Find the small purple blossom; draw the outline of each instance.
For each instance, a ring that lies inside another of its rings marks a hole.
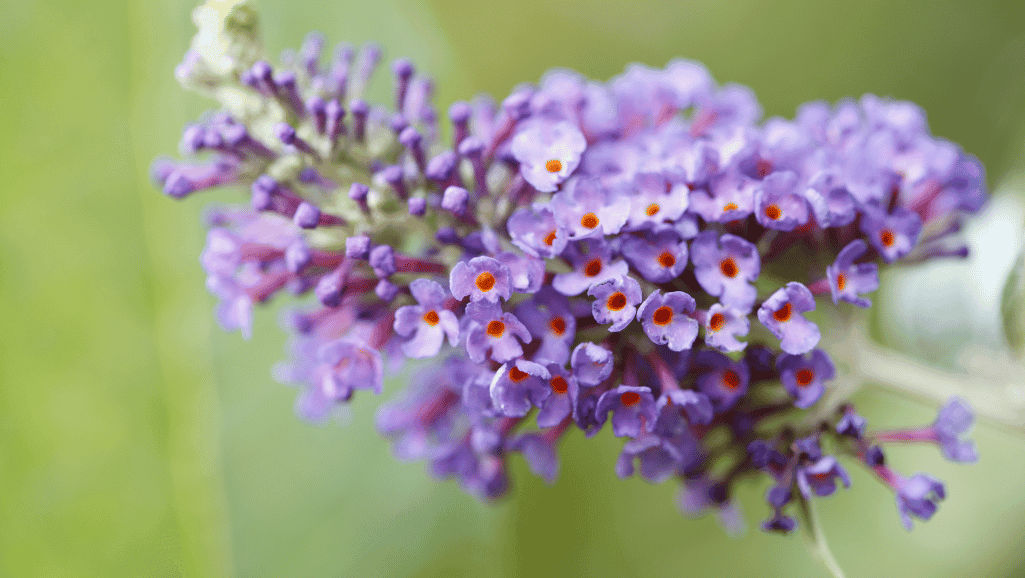
[[[803,496],[808,500],[814,495],[821,497],[832,495],[836,489],[836,480],[839,479],[846,489],[850,487],[850,478],[846,471],[833,456],[826,455],[819,458],[810,464],[798,467],[796,473],[796,483]]]
[[[474,363],[482,363],[490,355],[491,359],[499,363],[505,363],[521,356],[523,352],[520,342],[528,343],[533,339],[526,327],[511,313],[503,312],[499,306],[478,302],[472,302],[467,307],[467,317],[472,320],[472,327],[467,331],[466,346],[467,354]]]
[[[918,473],[910,478],[905,478],[898,476],[895,487],[897,508],[903,525],[909,531],[913,528],[912,516],[924,521],[929,520],[935,513],[938,507],[937,503],[945,498],[945,488],[942,482],[927,474]]]
[[[641,477],[652,484],[661,484],[679,470],[686,460],[696,454],[696,443],[692,437],[686,434],[673,438],[667,438],[641,431],[639,437],[626,442],[616,463],[615,469],[618,476],[624,479],[633,476],[635,470],[634,461],[639,461],[639,472]]]
[[[954,395],[939,411],[937,418],[933,425],[942,453],[947,459],[959,462],[972,463],[978,460],[978,454],[973,441],[961,439],[961,435],[967,432],[971,427],[974,421],[974,415],[971,409],[964,400]]]
[[[594,386],[599,384],[610,376],[613,368],[614,358],[612,352],[605,348],[589,342],[584,342],[575,347],[571,356],[571,365],[574,375],[579,383],[584,386]]]
[[[680,352],[691,348],[698,333],[698,322],[692,318],[696,305],[694,298],[683,292],[675,291],[662,295],[660,290],[656,289],[645,300],[637,312],[637,320],[641,322],[644,333],[656,344],[665,345],[672,351]]]
[[[560,122],[552,123],[539,121],[522,130],[513,138],[511,149],[513,155],[520,164],[520,173],[526,181],[540,192],[553,192],[578,166],[582,154],[587,146],[584,136],[575,126],[568,122]]]
[[[569,233],[568,239],[572,240],[616,234],[624,227],[629,214],[630,200],[626,195],[616,191],[608,190],[596,179],[584,179],[576,178],[567,182],[563,190],[554,196],[550,205],[555,214],[556,222]]]
[[[532,472],[544,479],[546,483],[551,484],[555,482],[559,471],[559,463],[555,445],[548,435],[531,433],[521,435],[511,439],[507,445],[508,451],[521,452]]]
[[[494,406],[502,415],[512,417],[524,417],[534,405],[540,407],[543,402],[552,393],[548,382],[552,376],[543,365],[522,359],[518,359],[499,368],[490,386],[490,392]]]
[[[749,380],[749,371],[747,365],[742,361],[734,361],[719,352],[710,350],[704,350],[697,353],[696,365],[704,370],[699,375],[697,382],[700,391],[707,395],[717,410],[721,411],[729,409],[746,393]]]
[[[719,297],[722,304],[746,312],[750,311],[756,298],[756,289],[750,283],[757,279],[760,272],[760,258],[756,247],[748,241],[731,234],[724,234],[720,239],[714,231],[706,230],[699,234],[691,243],[690,256],[694,266],[695,275],[702,288],[712,296]]]
[[[493,304],[498,303],[500,299],[508,300],[512,293],[509,268],[492,258],[484,256],[479,256],[467,261],[461,261],[454,266],[450,274],[450,288],[454,297],[461,300],[469,296],[472,302],[482,301]]]
[[[762,182],[761,188],[756,191],[754,212],[759,223],[766,228],[784,231],[790,231],[806,223],[810,213],[806,199],[797,189],[797,177],[791,170],[769,174]]]
[[[686,242],[681,239],[679,234],[674,229],[668,229],[649,234],[644,237],[628,237],[623,241],[622,252],[624,257],[634,269],[640,273],[643,278],[653,283],[662,283],[667,282],[679,276],[687,266],[688,252]]]
[[[886,214],[879,210],[866,210],[861,221],[861,230],[887,263],[892,263],[908,254],[917,244],[922,225],[919,215],[903,207],[897,207],[892,213]]]
[[[629,267],[625,261],[613,259],[613,252],[611,246],[603,240],[592,240],[570,244],[566,251],[566,255],[574,269],[572,272],[555,275],[552,282],[554,289],[566,296],[574,296],[582,293],[595,284],[627,275]]]
[[[525,208],[517,211],[511,215],[507,222],[507,228],[513,244],[529,255],[544,258],[551,258],[560,255],[566,247],[568,233],[556,223],[553,210],[548,206],[542,206],[531,209]]]
[[[626,328],[634,319],[637,310],[637,306],[641,303],[642,297],[640,286],[636,280],[628,276],[623,276],[605,281],[591,286],[588,290],[588,295],[596,298],[592,305],[592,315],[599,324],[611,324],[607,331],[618,332]]]
[[[814,349],[811,353],[811,358],[807,359],[799,355],[781,354],[777,360],[777,367],[780,373],[780,380],[789,394],[794,398],[794,406],[804,409],[814,404],[822,395],[825,389],[824,382],[831,379],[835,376],[835,369],[828,355],[820,349]]]
[[[564,420],[572,416],[579,390],[575,376],[561,365],[552,363],[546,366],[551,376],[547,384],[552,392],[540,403],[537,418],[537,425],[541,428],[554,427]]]
[[[510,252],[502,252],[495,256],[496,260],[507,267],[510,273],[510,281],[513,292],[532,294],[539,291],[543,285],[545,274],[545,264],[543,260]]]
[[[445,339],[453,346],[457,344],[459,336],[459,323],[454,313],[444,308],[444,303],[448,295],[441,285],[428,279],[416,279],[410,283],[409,288],[418,305],[404,306],[397,309],[395,314],[394,329],[398,335],[407,337],[413,334],[413,338],[402,344],[403,353],[412,358],[425,358],[437,355]]]
[[[612,412],[612,425],[614,434],[619,437],[637,437],[642,430],[652,431],[656,422],[657,414],[653,397],[650,388],[622,385],[602,394],[595,409],[595,415],[600,425],[604,424],[609,412]]]
[[[516,315],[524,324],[534,338],[540,340],[540,345],[534,356],[535,361],[545,361],[564,364],[569,361],[570,351],[576,331],[576,317],[570,312],[568,299],[546,286],[533,297],[519,305],[516,310]]]
[[[737,336],[746,336],[750,329],[750,322],[748,316],[736,309],[723,306],[720,302],[712,305],[704,316],[705,344],[724,352],[732,352],[744,350],[748,343],[738,341]]]
[[[867,307],[871,306],[871,301],[859,295],[874,291],[879,287],[878,269],[875,263],[853,263],[867,251],[867,244],[862,239],[855,239],[841,250],[833,264],[827,267],[827,277],[832,298],[834,303],[843,300],[854,304],[860,307]]]
[[[785,287],[778,290],[764,302],[757,312],[758,318],[780,341],[783,351],[795,355],[806,353],[819,343],[820,333],[818,326],[805,318],[802,314],[815,309],[815,300],[810,290],[799,282],[790,282]]]
[[[624,229],[630,231],[652,228],[663,223],[677,221],[688,207],[689,201],[689,189],[686,184],[668,181],[663,175],[656,173],[639,173],[635,176],[630,203],[630,212]]]

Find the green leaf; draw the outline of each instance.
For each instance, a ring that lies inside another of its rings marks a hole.
[[[844,578],[845,574],[829,547],[815,508],[813,502],[800,497],[798,501],[800,522],[806,545],[809,551],[825,568],[833,578]]]
[[[1003,289],[1001,300],[1001,316],[1004,335],[1013,352],[1019,357],[1025,357],[1025,250],[1022,250],[1016,259],[1009,273]]]

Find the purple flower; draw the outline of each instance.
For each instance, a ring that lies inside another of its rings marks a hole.
[[[572,414],[579,391],[577,381],[573,374],[563,368],[561,364],[547,364],[547,369],[551,376],[547,384],[551,393],[540,403],[537,418],[537,425],[541,428],[554,427]]]
[[[532,256],[544,258],[552,258],[561,254],[566,247],[568,233],[556,223],[554,212],[550,206],[539,206],[532,209],[526,208],[518,210],[510,216],[506,224],[512,243],[527,254]]]
[[[727,352],[741,351],[747,346],[747,342],[740,342],[736,337],[748,335],[750,327],[749,317],[736,309],[725,307],[721,304],[717,303],[711,306],[704,317],[705,339],[706,345]]]
[[[772,517],[764,521],[761,526],[762,530],[768,532],[778,532],[786,534],[791,532],[797,527],[797,522],[792,517],[785,515],[777,510]]]
[[[796,476],[797,485],[805,499],[810,499],[813,494],[822,497],[832,495],[836,489],[836,479],[840,480],[846,489],[850,487],[850,478],[845,470],[834,457],[826,455],[809,464],[797,467]]]
[[[605,189],[597,179],[585,178],[575,178],[567,182],[563,190],[554,196],[550,205],[555,214],[556,222],[568,232],[570,240],[614,235],[622,229],[629,215],[630,199],[626,195]]]
[[[656,344],[665,345],[672,351],[677,352],[690,349],[698,333],[698,322],[690,316],[694,313],[696,304],[694,298],[686,293],[677,291],[662,295],[660,290],[656,289],[643,303],[637,313],[637,318],[642,324],[643,331]]]
[[[467,307],[467,315],[473,322],[467,334],[466,348],[469,358],[476,363],[482,363],[487,357],[490,350],[490,358],[499,363],[504,363],[521,356],[523,352],[520,342],[529,343],[532,339],[528,329],[511,313],[503,312],[499,306],[472,301]]]
[[[395,273],[396,269],[396,264],[393,249],[388,245],[379,245],[370,251],[369,256],[369,263],[378,278],[386,278]]]
[[[862,307],[867,307],[871,306],[871,301],[859,295],[876,290],[879,285],[878,271],[875,263],[869,263],[855,264],[854,262],[867,251],[867,244],[862,239],[855,239],[843,248],[832,265],[828,266],[826,271],[832,298],[834,303],[843,300]]]
[[[587,145],[584,137],[577,127],[568,122],[552,122],[539,121],[530,124],[513,138],[511,149],[513,155],[520,164],[520,175],[538,191],[545,192],[553,192],[578,166],[581,156]]]
[[[539,339],[541,343],[533,357],[535,361],[547,361],[563,365],[569,361],[570,351],[576,332],[576,319],[570,311],[567,298],[557,293],[549,287],[544,287],[535,296],[519,305],[516,310],[516,315],[524,324],[535,339]]]
[[[835,431],[840,435],[857,439],[862,439],[864,435],[867,422],[865,418],[855,412],[852,408],[845,410],[842,416],[838,421],[835,427]]]
[[[781,342],[782,351],[795,355],[806,353],[816,346],[820,338],[820,332],[817,326],[800,314],[816,309],[814,298],[807,286],[797,282],[790,282],[785,287],[778,290],[764,302],[757,312],[758,318]]]
[[[975,463],[978,459],[978,454],[973,441],[960,439],[961,434],[966,433],[972,426],[974,419],[973,411],[961,397],[954,396],[939,410],[937,418],[932,426],[944,457],[953,461],[969,463]]]
[[[229,332],[240,330],[245,339],[251,338],[252,330],[253,300],[245,289],[230,277],[215,275],[209,275],[206,284],[209,291],[220,299],[215,312],[215,317],[223,330]]]
[[[688,433],[674,438],[666,438],[642,431],[638,437],[626,442],[615,466],[617,475],[623,479],[631,477],[635,472],[634,461],[639,461],[640,476],[652,484],[661,484],[674,474],[690,458],[697,454],[696,442]]]
[[[790,231],[808,222],[809,208],[804,196],[797,189],[797,177],[792,171],[773,172],[762,181],[762,187],[755,192],[755,216],[759,223],[766,228],[784,231]]]
[[[690,193],[690,211],[699,215],[707,222],[729,222],[742,220],[753,212],[755,191],[760,187],[759,182],[737,173],[729,173],[720,179],[711,191],[704,189],[696,189]]]
[[[599,384],[610,376],[613,368],[614,356],[609,350],[589,342],[584,342],[577,345],[574,349],[571,356],[571,366],[573,370],[573,374],[581,386],[594,386]]]
[[[921,218],[915,213],[903,207],[897,207],[892,213],[886,214],[877,209],[866,209],[861,219],[861,230],[887,263],[892,263],[908,254],[917,243],[922,226]]]
[[[336,403],[346,401],[350,398],[354,390],[361,389],[372,391],[377,394],[381,393],[383,385],[383,365],[380,353],[356,340],[341,338],[321,345],[317,352],[318,367],[312,372],[314,380],[310,387],[303,392],[297,401],[297,411],[307,419],[318,421],[324,418]]]
[[[794,404],[797,408],[805,409],[814,404],[823,394],[825,381],[833,378],[835,374],[835,369],[827,354],[818,348],[811,352],[810,360],[798,355],[781,354],[777,360],[777,367],[780,373],[780,380],[789,394],[795,399]]]
[[[611,279],[627,275],[629,268],[626,262],[620,260],[612,261],[612,247],[603,240],[593,239],[569,245],[566,251],[567,257],[574,269],[572,272],[555,275],[552,282],[554,289],[566,296],[575,296],[585,291],[593,285]]]
[[[742,361],[735,361],[716,351],[704,350],[697,353],[696,363],[703,371],[697,379],[697,384],[701,392],[708,396],[717,411],[725,411],[734,405],[738,399],[746,393],[749,380],[749,371],[747,365]]]
[[[682,241],[679,234],[674,229],[667,229],[654,233],[650,233],[643,237],[628,237],[623,241],[622,254],[632,267],[639,272],[644,279],[654,283],[662,283],[667,282],[679,276],[686,267],[688,254],[686,242]]]
[[[823,172],[813,179],[805,190],[804,195],[813,212],[818,225],[824,228],[844,226],[854,221],[857,215],[856,201],[837,176],[828,172]]]
[[[511,252],[501,252],[495,257],[499,262],[507,267],[510,273],[510,279],[512,290],[518,293],[526,293],[530,294],[538,292],[543,285],[545,274],[545,265],[543,260],[521,255]]]
[[[911,515],[924,521],[929,520],[937,510],[937,502],[945,498],[945,487],[939,480],[927,474],[918,473],[910,478],[900,478],[895,488],[897,508],[903,524],[909,532],[913,527]]]
[[[653,397],[650,388],[622,385],[614,389],[607,391],[601,395],[595,409],[595,415],[600,425],[606,421],[608,413],[613,412],[612,425],[614,434],[619,437],[637,437],[643,429],[652,431],[656,422],[657,414]]]
[[[472,302],[484,301],[493,304],[498,303],[499,299],[508,300],[512,292],[509,269],[498,261],[492,258],[484,256],[479,256],[467,261],[461,261],[454,266],[450,274],[450,288],[454,297],[461,300],[469,296]]]
[[[707,395],[692,390],[678,389],[669,390],[665,389],[662,394],[656,402],[656,407],[659,417],[654,431],[659,432],[675,431],[677,424],[665,425],[671,418],[673,422],[678,417],[685,417],[689,423],[705,425],[711,423],[714,416],[714,410],[711,402]]]
[[[669,182],[663,175],[656,173],[639,173],[634,177],[633,193],[630,199],[630,212],[624,229],[628,231],[647,229],[666,222],[676,222],[687,208],[689,203],[689,189],[686,184]]]
[[[553,484],[558,475],[559,467],[558,455],[552,439],[548,435],[532,433],[517,436],[508,441],[507,447],[508,451],[517,451],[522,454],[531,470],[549,484]]]
[[[611,324],[607,331],[618,332],[626,328],[634,319],[637,309],[642,299],[642,293],[638,282],[629,276],[623,276],[592,285],[588,290],[588,295],[596,298],[592,305],[592,315],[599,324]]]
[[[719,298],[723,305],[736,308],[744,312],[750,312],[756,297],[756,288],[749,283],[756,279],[760,272],[760,261],[758,251],[753,244],[739,237],[727,233],[718,238],[716,231],[706,230],[699,234],[691,243],[691,261],[693,262],[695,275],[702,288],[711,295]]]
[[[540,406],[551,392],[548,382],[551,378],[551,374],[543,365],[522,359],[518,359],[513,362],[503,365],[496,373],[490,385],[490,393],[494,406],[502,415],[512,417],[523,417],[529,412],[532,406]]]
[[[459,324],[455,314],[443,307],[448,294],[441,285],[428,279],[414,279],[408,287],[418,305],[404,306],[396,309],[393,327],[398,335],[406,337],[415,332],[412,339],[401,344],[403,352],[407,357],[416,358],[434,357],[439,352],[446,336],[451,346],[457,345],[459,335]]]

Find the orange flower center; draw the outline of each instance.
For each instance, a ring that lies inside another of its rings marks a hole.
[[[595,259],[589,262],[588,262],[584,269],[585,275],[589,277],[594,277],[601,273],[603,266],[601,259]]]
[[[662,253],[658,257],[658,263],[664,268],[669,268],[673,267],[676,263],[676,259],[674,255],[667,251]]]
[[[737,210],[739,209],[738,205],[732,202],[731,202],[724,205],[723,210],[724,213],[733,210]]]
[[[566,324],[565,320],[561,317],[553,317],[549,323],[549,328],[551,332],[557,336],[562,336],[566,329]]]
[[[623,406],[631,406],[635,405],[640,402],[641,396],[636,392],[625,392],[621,394],[620,401]]]
[[[844,290],[846,283],[846,279],[844,274],[839,273],[836,279],[836,283],[838,290]]]
[[[557,375],[550,380],[550,386],[552,391],[557,394],[563,394],[567,392],[568,388],[568,384],[566,380],[561,376]]]
[[[660,210],[660,206],[656,203],[652,203],[646,208],[645,213],[647,216],[652,217],[657,214]]]
[[[776,320],[780,322],[786,322],[791,318],[792,308],[791,304],[788,302],[779,309],[774,312],[773,315]]]
[[[476,277],[475,284],[479,290],[486,293],[494,287],[496,280],[494,276],[489,272],[486,271],[481,273]]]
[[[514,365],[509,372],[509,379],[515,382],[520,382],[528,378],[530,375],[524,372]]]
[[[717,312],[710,317],[708,323],[708,328],[712,331],[718,331],[723,325],[725,321],[725,318],[723,314]]]
[[[549,160],[545,163],[545,167],[547,171],[552,173],[556,173],[562,170],[563,166],[560,160],[554,159]]]
[[[440,320],[438,313],[434,310],[430,310],[422,316],[423,321],[429,325],[434,326],[438,324]]]
[[[894,244],[895,240],[895,236],[893,232],[889,229],[883,229],[880,234],[880,241],[884,247],[890,247]]]
[[[557,236],[557,231],[554,230],[544,237],[544,243],[549,246],[552,246]]]
[[[720,269],[723,275],[729,278],[733,278],[740,272],[733,258],[731,257],[721,261],[720,265]]]
[[[488,323],[486,328],[486,332],[489,336],[497,338],[501,337],[504,333],[505,329],[505,324],[501,321],[497,320],[493,320]]]
[[[722,381],[724,385],[727,389],[734,390],[739,389],[741,382],[740,377],[735,371],[727,369],[723,374]]]
[[[776,220],[780,219],[782,216],[782,211],[777,205],[773,204],[766,207],[764,211],[765,214],[769,219]]]
[[[810,384],[814,379],[814,373],[812,370],[805,368],[797,371],[795,375],[796,381],[799,386],[806,386]]]
[[[584,227],[588,229],[592,229],[596,228],[599,224],[599,218],[593,213],[587,213],[581,217],[580,224]]]
[[[619,311],[626,307],[627,303],[627,297],[621,292],[616,292],[608,297],[606,307],[612,311]]]
[[[656,325],[663,326],[667,325],[672,321],[674,314],[671,308],[667,306],[661,306],[653,312],[652,320]]]

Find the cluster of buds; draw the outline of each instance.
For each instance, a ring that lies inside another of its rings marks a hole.
[[[840,370],[820,344],[828,312],[835,321],[870,305],[880,266],[967,255],[954,238],[966,214],[976,212],[986,199],[983,167],[956,145],[932,136],[919,107],[870,95],[833,106],[819,101],[800,106],[795,119],[761,119],[761,109],[749,88],[716,84],[702,65],[680,59],[659,70],[636,65],[604,84],[570,71],[549,71],[538,85],[521,85],[499,104],[485,96],[451,105],[443,123],[432,104],[433,82],[404,58],[391,63],[395,98],[389,107],[367,102],[363,94],[381,58],[379,47],[339,45],[326,65],[321,35],[311,35],[277,67],[260,58],[251,14],[243,3],[214,0],[196,12],[201,31],[177,72],[183,84],[219,99],[223,108],[184,130],[181,151],[202,161],[156,161],[153,177],[176,200],[219,186],[246,190],[249,204],[213,209],[202,262],[222,327],[249,335],[254,307],[284,293],[309,298],[286,319],[293,338],[290,360],[274,368],[278,380],[300,385],[297,413],[321,421],[358,391],[383,392],[386,375],[417,359],[410,385],[382,407],[376,423],[401,459],[426,460],[429,471],[488,501],[509,491],[508,460],[517,453],[549,483],[557,477],[560,439],[574,429],[590,438],[607,425],[626,442],[614,469],[619,476],[680,483],[679,506],[687,513],[715,511],[732,520],[738,481],[768,476],[766,531],[792,531],[794,502],[829,495],[851,481],[839,457],[864,466],[893,490],[902,520],[929,519],[945,494],[943,484],[926,474],[900,475],[884,460],[883,445],[907,442],[935,443],[949,460],[976,461],[974,445],[961,437],[973,420],[965,402],[952,398],[929,428],[872,433],[850,403],[839,403],[808,423]]]

